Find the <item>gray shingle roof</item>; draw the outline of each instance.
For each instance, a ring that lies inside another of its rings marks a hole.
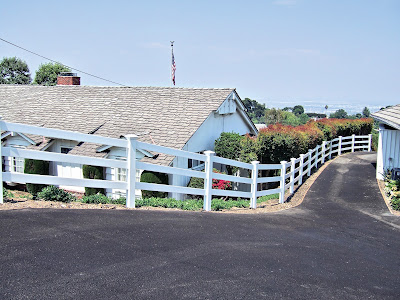
[[[387,124],[396,129],[400,130],[400,104],[398,105],[392,106],[388,108],[384,109],[381,110],[370,115],[377,120]]]
[[[24,85],[0,85],[0,113],[5,121],[13,122],[88,133],[94,132],[99,135],[118,138],[127,134],[137,134],[140,141],[149,142],[164,146],[181,149],[212,111],[216,110],[231,93],[234,89],[163,88],[159,87],[104,87],[82,86],[46,86]],[[85,143],[74,149],[70,154],[88,154],[88,151],[97,156],[94,150],[100,145],[89,145]],[[161,156],[158,160],[167,160],[161,164],[168,164],[172,158]]]

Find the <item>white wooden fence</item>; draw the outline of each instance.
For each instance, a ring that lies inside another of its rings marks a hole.
[[[301,185],[305,176],[310,176],[312,169],[317,167],[335,155],[340,155],[344,152],[360,150],[371,151],[371,135],[359,136],[340,137],[330,141],[325,141],[320,145],[297,158],[292,158],[289,162],[283,161],[279,164],[260,164],[259,162],[245,163],[215,156],[215,152],[207,151],[203,154],[189,152],[141,142],[133,135],[128,135],[123,139],[116,139],[93,135],[6,122],[0,120],[1,131],[9,131],[37,135],[57,139],[61,139],[122,147],[127,148],[127,161],[113,159],[97,158],[8,147],[0,147],[0,156],[18,157],[57,162],[61,162],[127,169],[127,182],[104,180],[69,178],[45,175],[37,175],[8,172],[0,172],[0,203],[3,203],[3,181],[12,182],[25,182],[37,184],[78,186],[97,188],[105,188],[126,190],[126,207],[135,208],[135,189],[204,196],[204,210],[211,211],[211,202],[213,197],[237,197],[250,199],[250,207],[256,209],[257,197],[279,193],[279,202],[284,203],[285,193],[288,188],[292,194],[296,184]],[[204,178],[204,189],[139,182],[136,181],[136,173],[137,169],[182,176]],[[205,166],[205,171],[157,165],[136,160],[136,149],[166,154],[204,162]],[[212,179],[226,180],[251,186],[250,191],[226,190],[212,189]],[[250,177],[228,175],[213,172],[214,164],[227,165],[249,170]],[[262,170],[278,170],[278,176],[264,177],[260,176]],[[264,183],[279,183],[279,187],[270,189],[261,189]]]

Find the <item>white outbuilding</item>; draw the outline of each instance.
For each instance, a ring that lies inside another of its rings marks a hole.
[[[398,105],[392,106],[381,110],[371,115],[374,119],[380,122],[379,127],[379,137],[377,157],[376,176],[378,179],[383,180],[386,172],[396,170],[400,168],[400,104]]]

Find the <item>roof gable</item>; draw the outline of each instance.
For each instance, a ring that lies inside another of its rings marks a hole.
[[[390,126],[399,130],[400,130],[400,104],[398,105],[392,106],[381,110],[370,115],[373,117],[373,118]]]
[[[140,141],[181,149],[185,144],[212,112],[216,111],[230,95],[237,95],[234,89],[169,88],[153,87],[102,87],[80,86],[46,86],[24,85],[0,85],[0,107],[5,121],[35,125],[51,128],[69,130],[84,133],[95,133],[99,135],[118,138],[128,134],[138,135]]]

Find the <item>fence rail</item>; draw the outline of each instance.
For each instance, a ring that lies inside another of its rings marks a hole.
[[[92,165],[113,168],[123,168],[127,170],[127,182],[104,180],[69,178],[55,176],[26,174],[9,172],[0,172],[0,203],[3,203],[3,181],[75,186],[116,189],[126,190],[127,200],[126,207],[135,207],[135,189],[200,196],[204,197],[203,210],[211,210],[211,203],[213,196],[224,197],[238,197],[250,199],[250,207],[255,209],[257,204],[257,198],[264,196],[279,193],[279,203],[284,203],[286,189],[293,193],[295,184],[302,184],[305,176],[311,176],[311,170],[336,155],[340,155],[344,152],[360,150],[371,151],[371,135],[340,137],[323,143],[296,158],[292,158],[288,161],[283,161],[279,164],[260,164],[259,162],[245,163],[215,156],[215,152],[207,151],[203,154],[189,152],[137,141],[137,137],[133,135],[128,135],[123,139],[118,139],[67,131],[6,122],[0,120],[1,131],[9,131],[36,135],[58,139],[62,139],[127,148],[127,161],[119,160],[81,156],[8,147],[0,147],[0,156],[17,157],[58,162]],[[204,188],[191,188],[184,186],[178,186],[139,182],[136,181],[136,170],[143,170],[163,173],[178,176],[195,177],[204,179]],[[204,171],[168,166],[164,166],[138,161],[136,157],[136,150],[150,151],[204,162]],[[212,183],[213,179],[230,181],[250,187],[250,191],[213,189]],[[217,173],[213,172],[214,164],[220,164],[245,169],[250,176],[236,176]],[[265,177],[261,176],[262,171],[276,171],[273,176]],[[279,184],[279,187],[275,186],[270,188],[264,186],[272,183]]]

